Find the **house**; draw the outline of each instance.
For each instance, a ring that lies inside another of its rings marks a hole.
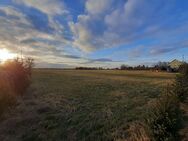
[[[169,68],[170,70],[168,71],[178,71],[179,67],[183,64],[183,62],[176,59],[173,60],[173,61],[169,63]]]

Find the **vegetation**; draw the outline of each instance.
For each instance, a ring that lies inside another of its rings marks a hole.
[[[160,70],[163,71],[167,71],[167,70],[169,67],[169,62],[158,62],[158,63],[154,65],[154,69]]]
[[[35,70],[33,73],[32,83],[26,95],[23,96],[23,102],[18,102],[18,106],[12,112],[15,118],[9,118],[1,123],[0,136],[1,140],[5,139],[10,140],[23,140],[27,141],[32,140],[41,140],[39,141],[48,140],[95,140],[125,140],[128,135],[127,131],[129,128],[129,124],[135,121],[143,119],[146,115],[146,111],[153,100],[158,97],[162,90],[163,86],[170,82],[175,78],[174,74],[162,72],[134,71],[108,70],[46,70]],[[14,124],[7,124],[9,123],[16,123]]]
[[[180,101],[184,100],[187,94],[188,82],[188,68],[186,63],[180,67],[180,74],[176,75],[164,72],[140,71],[102,70],[59,70],[35,69],[32,80],[33,82],[29,90],[27,95],[23,95],[26,91],[31,82],[31,72],[33,65],[33,59],[21,60],[17,59],[6,63],[1,67],[0,76],[0,114],[16,103],[16,95],[22,95],[25,103],[18,101],[18,106],[12,110],[15,118],[8,118],[4,120],[0,130],[0,139],[17,140],[22,140],[26,141],[35,140],[107,140],[114,140],[119,141],[123,140],[132,141],[175,141],[179,140],[178,132],[181,126],[182,118],[182,114],[180,108]],[[161,90],[168,84],[172,85],[174,89],[168,87],[165,91]],[[19,126],[19,131],[13,130]],[[175,77],[175,83],[171,82]],[[17,123],[12,125],[8,122]]]
[[[168,92],[167,92],[161,96],[151,107],[151,109],[148,117],[147,118],[147,124],[155,141],[177,141],[178,139],[178,130],[180,129],[181,125],[182,117],[178,99],[177,98],[175,95]]]
[[[1,118],[2,113],[10,107],[10,106],[15,104],[15,96],[12,90],[9,82],[5,76],[2,75],[4,74],[0,74],[0,116]]]
[[[138,124],[133,123],[130,127],[131,131],[129,137],[130,135],[130,140],[134,140],[137,141],[139,137],[141,139],[139,140],[148,141],[175,141],[179,140],[179,135],[178,133],[181,127],[181,125],[183,118],[180,106],[180,102],[182,102],[186,99],[188,90],[188,64],[183,64],[180,68],[179,72],[180,72],[176,77],[174,84],[165,91],[149,106],[150,108],[149,112],[144,121]]]
[[[135,67],[131,66],[125,65],[124,64],[120,66],[120,69],[123,70],[154,70],[167,71],[169,67],[169,63],[167,62],[159,62],[157,63],[153,66],[149,66],[151,67],[143,65],[133,66]]]
[[[124,64],[120,66],[120,69],[123,70],[150,70],[153,68],[143,65],[139,65],[134,67],[125,65]]]
[[[186,64],[181,65],[179,69],[179,72],[181,73],[177,74],[174,85],[173,84],[174,90],[175,95],[179,98],[180,101],[184,101],[188,95],[188,64],[184,63]]]
[[[20,59],[17,59],[10,61],[5,62],[1,67],[0,74],[1,78],[0,76],[0,115],[2,115],[2,113],[16,102],[16,96],[19,95],[23,95],[28,87],[29,87],[31,80],[31,71],[33,64],[33,59],[27,58],[29,59],[24,60]]]
[[[79,70],[103,70],[105,68],[99,67],[77,67],[74,69]]]
[[[143,141],[178,141],[179,139],[178,131],[180,130],[182,121],[182,114],[180,108],[180,104],[178,98],[172,93],[168,90],[167,90],[160,96],[149,105],[149,111],[146,117],[143,118],[145,119],[139,122],[141,123],[134,123],[130,125],[130,129],[133,127],[134,130],[129,131],[131,141],[139,141],[139,139]]]

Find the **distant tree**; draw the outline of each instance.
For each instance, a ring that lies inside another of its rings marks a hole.
[[[166,62],[159,62],[153,67],[156,69],[161,70],[165,70],[166,71],[168,69],[169,65],[168,64],[170,63]]]
[[[127,66],[123,64],[123,66],[122,64],[120,68],[122,69],[120,70],[126,70],[128,67]]]

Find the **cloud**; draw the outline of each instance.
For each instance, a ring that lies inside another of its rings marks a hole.
[[[25,16],[16,9],[17,8],[12,7],[8,6],[10,7],[1,6],[0,8],[0,12],[3,13],[8,16],[22,17]]]
[[[161,46],[157,45],[159,46],[152,46],[149,52],[149,55],[153,55],[157,56],[158,55],[162,55],[168,53],[169,53],[180,50],[180,49],[187,48],[188,46],[188,40],[182,40],[184,41],[173,42],[172,40],[172,43],[164,44],[159,45]]]
[[[142,56],[146,53],[144,51],[145,49],[143,45],[139,45],[141,46],[138,46],[133,49],[130,49],[132,50],[127,53],[127,54],[129,58],[137,58]]]
[[[178,26],[176,18],[180,17],[182,14],[178,12],[176,14],[172,13],[176,4],[176,0],[169,1],[157,0],[159,1],[153,0],[150,1],[146,0],[137,0],[117,1],[111,0],[108,3],[106,0],[99,2],[92,0],[88,0],[85,5],[86,13],[78,16],[78,20],[75,22],[68,23],[74,36],[74,40],[73,45],[79,48],[84,51],[88,52],[97,50],[105,48],[116,47],[122,45],[128,45],[145,38],[152,38],[161,39],[160,35],[161,36],[171,36],[171,31],[172,32],[178,28],[187,26],[185,25],[187,24],[179,25]],[[184,19],[185,21],[188,19]]]
[[[66,44],[64,39],[60,36],[55,36],[52,34],[44,32],[34,27],[36,26],[32,23],[31,19],[28,19],[28,16],[24,14],[19,10],[13,7],[9,6],[10,7],[0,7],[0,11],[3,15],[0,15],[0,27],[4,27],[0,29],[0,44],[1,44],[0,48],[7,48],[12,51],[16,53],[20,52],[21,47],[25,55],[31,56],[35,58],[39,58],[37,57],[41,55],[46,55],[53,54],[54,56],[60,52],[56,50],[58,49],[57,48],[65,44]]]
[[[1,48],[7,48],[12,51],[19,54],[21,47],[24,55],[32,57],[36,60],[37,64],[35,65],[42,65],[40,63],[49,62],[45,64],[58,64],[62,63],[66,66],[78,66],[85,62],[86,66],[90,61],[94,62],[91,64],[93,65],[97,62],[110,62],[110,60],[101,59],[97,59],[93,60],[85,57],[80,57],[79,55],[75,55],[67,53],[64,49],[67,45],[71,45],[71,41],[64,38],[65,35],[58,32],[59,31],[59,27],[52,32],[46,32],[45,29],[49,29],[48,25],[48,21],[46,21],[44,30],[40,28],[40,24],[44,25],[42,20],[46,16],[37,10],[29,9],[33,12],[29,13],[25,12],[25,13],[20,9],[10,6],[8,7],[0,7],[0,13],[1,11],[0,20],[0,26],[4,28],[0,28],[0,40]],[[50,14],[51,19],[54,15]],[[39,18],[41,20],[35,20]]]
[[[110,59],[106,58],[98,58],[100,59],[95,59],[91,61],[104,62],[114,62]]]
[[[0,6],[0,48],[8,48],[14,52],[19,52],[20,48],[22,48],[25,55],[31,56],[42,62],[48,62],[50,64],[56,63],[58,64],[62,63],[69,66],[90,65],[110,66],[110,64],[118,64],[111,56],[108,51],[113,50],[113,54],[118,54],[116,60],[125,59],[129,60],[132,59],[143,58],[146,56],[156,56],[166,54],[186,48],[187,44],[186,40],[188,29],[188,12],[186,9],[182,10],[180,6],[176,4],[178,0],[120,0],[90,0],[79,2],[79,4],[83,4],[84,9],[78,10],[83,5],[75,5],[79,7],[75,10],[74,6],[71,1],[55,0],[41,0],[36,2],[36,0],[11,0],[14,2],[5,6]],[[118,51],[119,50],[122,46],[122,50]],[[73,7],[67,7],[68,5]],[[122,54],[122,58],[119,55]]]
[[[5,16],[1,16],[1,18],[7,17],[6,18],[6,20],[1,21],[4,22],[8,22],[12,24],[16,24],[15,25],[19,23],[20,24],[24,26],[24,25],[31,26],[30,22],[28,22],[27,18],[26,20],[26,15],[25,15],[17,9],[11,6],[0,6],[0,13],[1,13]],[[13,21],[10,20],[14,19],[13,20]]]
[[[5,47],[15,51],[18,48],[19,44],[19,40],[22,38],[26,37],[26,31],[29,32],[27,31],[33,32],[32,28],[33,28],[32,24],[28,21],[25,15],[15,8],[8,6],[10,7],[0,7],[0,9],[1,13],[5,13],[0,16],[0,37],[1,47],[5,46]]]
[[[89,60],[84,63],[85,64],[91,64],[95,63],[93,64],[98,63],[96,64],[105,63],[110,63],[117,62],[112,60],[113,59],[103,58],[99,58],[97,59],[86,59]]]
[[[173,51],[178,50],[178,48],[174,47],[170,47],[172,48],[158,48],[150,50],[150,54],[153,55],[159,55],[172,52]]]
[[[36,0],[13,0],[16,4],[23,5],[27,6],[25,7],[33,8],[39,11],[41,11],[36,14],[34,14],[33,15],[34,11],[33,9],[31,15],[32,17],[30,18],[34,18],[33,21],[36,26],[41,27],[41,28],[43,31],[47,30],[51,30],[50,28],[54,29],[54,34],[60,34],[65,30],[63,25],[56,20],[55,21],[55,16],[60,15],[58,16],[62,16],[65,18],[70,18],[69,12],[66,7],[63,1],[57,0],[41,0],[36,2]],[[42,12],[41,14],[46,14],[47,18],[46,20],[44,15],[39,17],[39,13]],[[41,25],[45,26],[43,27],[39,26]],[[48,24],[48,25],[45,24],[49,23]],[[39,23],[41,24],[38,24]]]
[[[12,0],[18,4],[23,4],[29,7],[32,7],[37,9],[49,15],[60,15],[64,13],[68,12],[65,8],[65,6],[62,1],[56,0],[38,0],[40,1],[32,0]]]
[[[108,8],[110,8],[113,1],[114,0],[87,0],[86,3],[86,10],[89,14],[98,15],[102,14],[108,10],[110,9]]]

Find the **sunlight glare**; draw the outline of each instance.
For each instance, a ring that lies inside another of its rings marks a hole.
[[[10,59],[14,59],[16,56],[16,54],[12,53],[11,53],[6,49],[0,49],[0,63],[2,63]]]

